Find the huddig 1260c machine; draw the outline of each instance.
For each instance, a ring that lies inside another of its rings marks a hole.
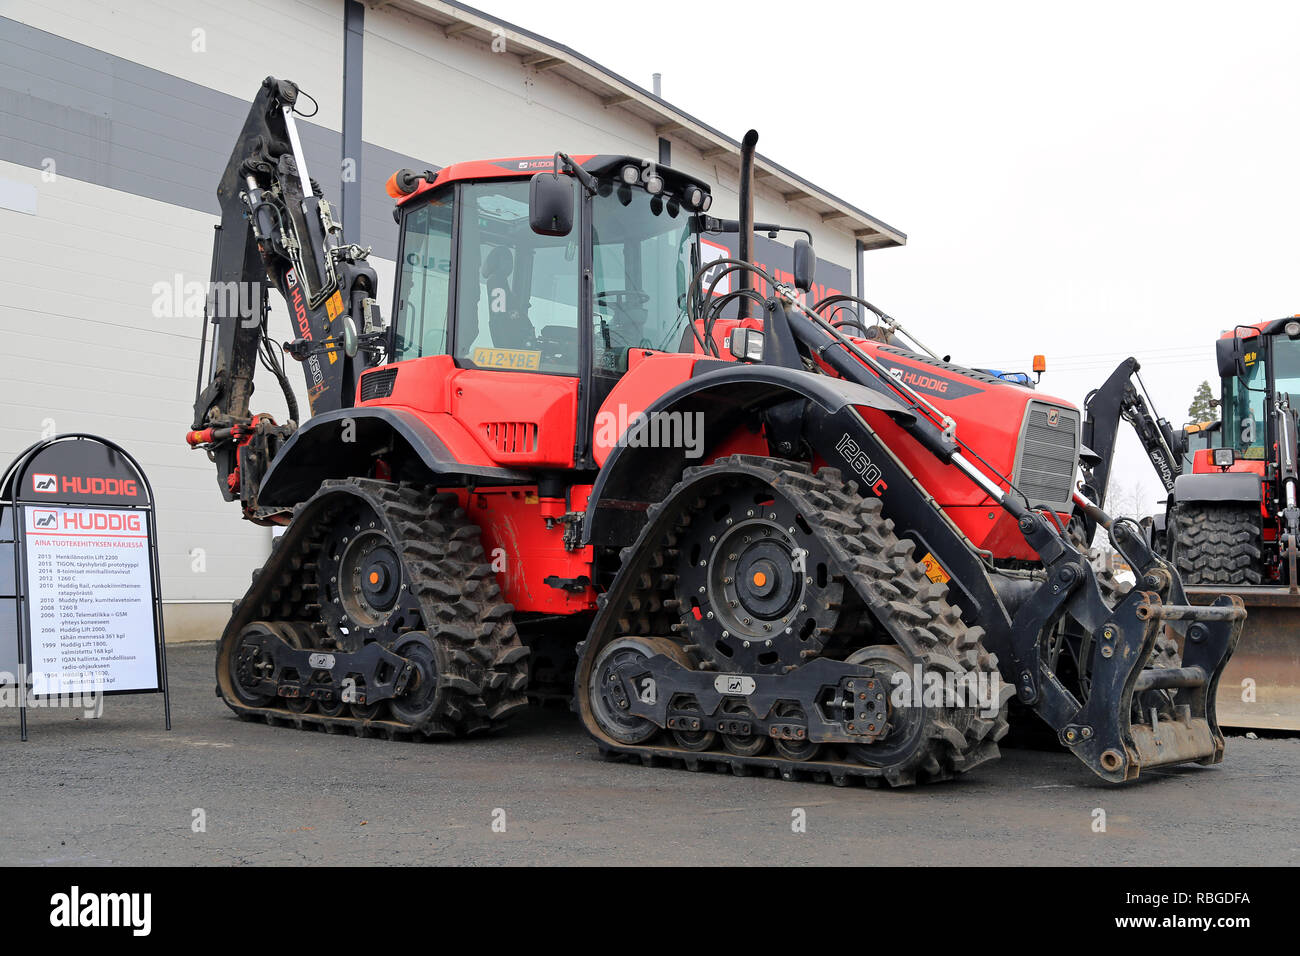
[[[217,662],[218,693],[241,717],[388,737],[427,737],[493,730],[534,695],[572,689],[575,711],[605,754],[837,782],[862,779],[901,785],[950,777],[995,757],[1012,696],[1102,779],[1125,782],[1150,766],[1223,759],[1213,693],[1245,617],[1238,599],[1189,607],[1177,572],[1148,549],[1136,525],[1109,517],[1075,490],[1080,418],[1077,407],[928,353],[868,303],[842,294],[805,306],[815,257],[797,241],[788,285],[751,264],[753,132],[742,143],[740,220],[711,219],[709,187],[679,171],[623,156],[565,156],[470,162],[390,180],[401,232],[393,323],[381,320],[366,251],[348,243],[304,166],[293,118],[297,87],[269,78],[258,93],[222,183],[205,349],[210,348],[189,443],[210,450],[225,494],[254,522],[286,526],[222,635]],[[259,360],[276,375],[297,418],[280,351],[268,338],[265,303],[222,292],[268,279],[288,301],[299,337],[282,349],[306,365],[312,414],[300,425],[250,414],[253,370]],[[1102,588],[1070,530],[1103,526],[1140,576],[1127,595]],[[701,262],[704,232],[739,232],[740,257]],[[1168,626],[1186,636],[1180,660],[1162,634]]]

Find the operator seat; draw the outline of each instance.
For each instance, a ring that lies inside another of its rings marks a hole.
[[[527,318],[519,308],[519,297],[511,287],[511,277],[515,269],[515,257],[511,248],[504,245],[494,247],[485,260],[481,273],[485,281],[488,304],[490,337],[495,346],[503,348],[521,348],[530,345],[535,338],[535,333]]]

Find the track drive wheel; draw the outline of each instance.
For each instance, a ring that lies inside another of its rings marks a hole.
[[[440,712],[443,703],[439,687],[440,668],[437,659],[437,651],[425,632],[409,632],[398,641],[394,648],[395,653],[411,662],[415,669],[415,675],[405,694],[390,701],[390,709],[395,718],[415,728],[423,727]]]
[[[252,681],[272,676],[274,664],[270,655],[258,646],[267,641],[283,641],[283,635],[272,625],[263,621],[257,621],[246,626],[240,633],[229,656],[227,664],[230,678],[230,688],[239,701],[247,707],[264,708],[274,705],[278,697],[259,692],[252,687]]]
[[[710,759],[734,769],[815,760],[830,767],[830,779],[871,778],[896,786],[949,778],[997,756],[997,741],[1007,732],[1006,707],[1013,688],[1001,686],[996,657],[983,648],[981,628],[966,626],[945,585],[931,582],[919,560],[917,543],[897,536],[880,499],[864,495],[832,468],[814,472],[807,464],[753,456],[734,456],[686,471],[669,493],[647,510],[647,520],[634,543],[620,552],[620,571],[610,586],[580,654],[575,707],[602,749],[635,756],[653,749],[655,730],[643,718],[629,718],[609,678],[621,655],[647,655],[664,633],[674,633],[673,647],[700,660],[692,669],[751,677],[761,686],[797,673],[821,656],[876,668],[885,694],[894,673],[921,674],[970,689],[979,699],[945,697],[929,707],[898,706],[881,730],[851,727],[864,712],[837,687],[826,685],[803,700],[777,701],[782,724],[843,723],[850,740],[820,747],[805,739],[783,740],[770,736],[766,713],[748,733],[735,733],[737,722],[755,718],[749,691],[722,697],[718,737],[726,752]],[[758,757],[773,745],[777,756]]]
[[[592,668],[588,690],[595,720],[609,736],[625,744],[643,744],[658,733],[659,728],[651,721],[627,713],[628,703],[619,671],[628,665],[636,665],[664,652],[671,642],[656,638],[626,637],[614,641],[602,651]],[[648,702],[652,702],[658,691],[654,679],[647,675],[632,675],[631,679],[637,693]]]

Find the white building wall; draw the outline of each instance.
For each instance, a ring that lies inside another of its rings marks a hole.
[[[212,466],[202,453],[189,450],[183,440],[192,412],[201,319],[154,308],[170,299],[174,276],[207,276],[215,217],[69,178],[43,182],[39,171],[0,162],[0,178],[36,187],[36,216],[0,208],[0,410],[0,458],[6,462],[29,444],[55,433],[82,432],[102,434],[118,442],[141,463],[155,491],[164,599],[173,602],[217,601],[224,616],[227,602],[247,588],[251,566],[266,552],[270,532],[238,520],[238,506],[221,500]],[[285,415],[279,393],[265,396],[272,414]]]
[[[396,9],[379,8],[366,13],[363,138],[441,166],[464,160],[552,154],[559,149],[571,154],[623,154],[650,159],[658,157],[658,137],[651,126],[616,106],[606,107],[595,94],[549,72],[525,67],[518,55],[492,53],[488,45],[465,35],[448,38],[424,20]],[[856,252],[851,234],[829,227],[817,217],[785,202],[779,193],[758,181],[755,191],[755,219],[810,229],[819,256],[853,270]],[[739,185],[735,172],[677,141],[672,148],[672,166],[712,184],[715,198],[710,214],[723,218],[737,216]],[[709,117],[710,122],[725,122],[726,117]]]

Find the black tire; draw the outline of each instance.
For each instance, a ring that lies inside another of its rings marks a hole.
[[[1263,577],[1261,544],[1262,536],[1261,518],[1258,507],[1250,504],[1222,503],[1182,503],[1174,509],[1173,550],[1176,565],[1185,585],[1219,584],[1244,586],[1261,584]]]

